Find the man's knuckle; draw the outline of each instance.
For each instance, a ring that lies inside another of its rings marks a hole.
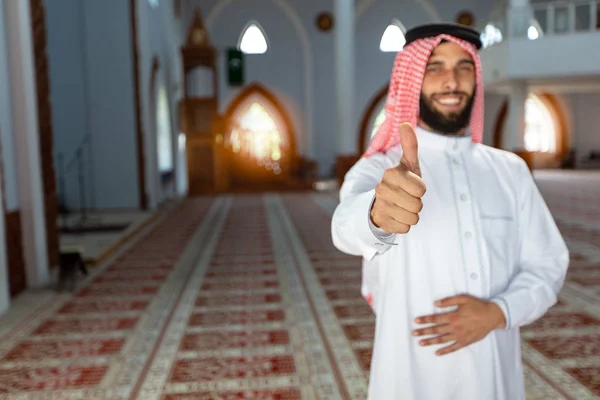
[[[423,203],[422,199],[418,198],[414,207],[416,213],[420,213],[422,211],[423,207]]]

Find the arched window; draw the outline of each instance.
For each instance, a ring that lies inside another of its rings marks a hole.
[[[385,119],[385,108],[383,107],[376,116],[373,122],[373,123],[369,140],[371,140],[377,132],[377,131]]]
[[[171,127],[169,106],[167,93],[165,87],[161,86],[158,92],[157,99],[156,112],[157,146],[158,166],[159,172],[168,172],[173,170],[172,132]]]
[[[383,52],[398,52],[402,50],[406,42],[404,34],[406,30],[402,24],[397,20],[393,20],[387,27],[384,32],[381,38],[380,45],[380,50]]]
[[[525,150],[533,152],[545,152],[552,153],[556,152],[557,137],[556,136],[556,128],[554,119],[549,109],[543,101],[537,96],[530,94],[526,100],[525,111],[526,126],[525,133]]]
[[[263,54],[267,52],[268,48],[268,43],[264,31],[257,22],[250,22],[242,32],[238,43],[238,47],[243,53],[248,54]]]

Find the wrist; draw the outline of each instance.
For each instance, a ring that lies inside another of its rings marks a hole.
[[[500,307],[494,302],[489,302],[489,307],[492,318],[493,323],[492,324],[492,330],[500,329],[504,329],[506,326],[506,319],[504,313]]]
[[[371,202],[371,207],[369,211],[369,216],[370,220],[374,227],[379,228],[380,228],[378,224],[374,222],[374,207],[376,199],[377,198],[374,198],[372,204]]]

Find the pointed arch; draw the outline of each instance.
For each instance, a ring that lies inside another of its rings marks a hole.
[[[235,98],[229,105],[225,113],[225,131],[229,134],[234,126],[238,117],[249,107],[255,102],[259,103],[267,110],[279,129],[282,135],[282,143],[287,146],[291,154],[295,156],[297,153],[297,147],[296,136],[290,115],[275,95],[263,86],[257,83],[252,83],[241,90]]]
[[[296,141],[290,116],[275,95],[259,84],[251,84],[243,89],[228,107],[225,116],[223,147],[229,187],[239,190],[255,189],[260,188],[266,190],[278,190],[287,186],[297,178],[298,159]]]
[[[375,121],[380,113],[384,108],[389,86],[389,82],[388,82],[380,89],[379,89],[371,99],[362,117],[360,129],[358,136],[357,146],[359,154],[363,154],[366,150],[367,144],[369,142],[374,126]]]
[[[269,47],[269,43],[264,30],[260,24],[256,21],[249,21],[242,31],[238,40],[238,49],[247,54],[263,54],[267,52]]]
[[[569,153],[569,134],[566,114],[557,96],[549,93],[535,93],[526,97],[529,103],[526,107],[526,143],[530,147],[527,151],[534,154],[532,167],[545,166],[559,167],[560,163]],[[492,146],[498,148],[502,148],[504,132],[508,115],[508,100],[505,100],[500,109],[496,118],[493,131]],[[553,131],[544,138],[539,138],[540,127],[542,132],[552,128]],[[540,123],[544,126],[539,127]]]
[[[401,51],[404,46],[406,42],[405,36],[406,29],[400,21],[394,18],[386,28],[382,34],[379,46],[382,52],[397,52]]]

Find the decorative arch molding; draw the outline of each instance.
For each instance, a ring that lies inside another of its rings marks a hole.
[[[226,135],[231,132],[237,116],[241,107],[249,103],[254,99],[263,99],[267,101],[262,104],[267,110],[272,111],[272,115],[275,121],[283,128],[281,132],[286,135],[285,140],[288,145],[292,155],[297,156],[298,152],[296,135],[290,115],[277,97],[269,90],[263,86],[257,83],[252,83],[241,90],[228,106],[224,115],[225,121],[224,131]]]
[[[376,1],[377,0],[365,0],[361,1],[358,1],[355,8],[355,24],[362,16]]]
[[[314,153],[312,140],[313,136],[313,127],[312,123],[313,119],[313,56],[311,44],[308,31],[304,25],[298,13],[288,0],[271,0],[286,16],[296,31],[301,43],[304,62],[305,80],[304,86],[305,94],[305,102],[304,106],[305,112],[305,123],[304,152],[307,156],[311,157]],[[221,0],[214,5],[209,11],[205,20],[205,27],[210,31],[225,8],[236,0]]]
[[[437,22],[442,22],[443,20],[440,14],[433,4],[430,0],[415,0],[415,2],[421,6],[425,12],[429,15],[432,20],[432,22],[439,23]]]
[[[440,14],[430,0],[414,0],[424,11],[431,18],[431,22],[442,22],[443,20]],[[355,23],[358,23],[360,19],[378,0],[365,0],[357,4],[355,14]]]
[[[558,160],[562,160],[567,154],[569,150],[569,128],[567,116],[563,106],[561,105],[560,100],[556,95],[544,92],[545,93],[535,93],[535,95],[548,109],[554,121],[556,129],[556,135],[557,139],[555,156]],[[509,102],[507,98],[503,103],[499,110],[494,124],[492,142],[492,146],[496,148],[502,148],[504,130],[508,116],[508,110]]]
[[[361,122],[358,134],[358,139],[357,144],[358,154],[363,154],[366,150],[366,146],[367,138],[371,131],[370,127],[370,123],[373,119],[378,109],[378,107],[381,103],[387,96],[388,91],[389,87],[389,82],[376,92],[374,96],[370,99],[369,103],[362,116]]]

